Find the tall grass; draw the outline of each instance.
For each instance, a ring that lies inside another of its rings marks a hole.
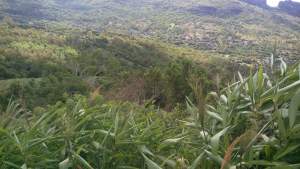
[[[20,168],[25,169],[29,168],[62,169],[72,168],[79,169],[109,169],[113,168],[124,169],[158,169],[162,168],[171,169],[178,169],[253,168],[290,168],[295,169],[300,167],[300,122],[299,118],[300,96],[300,70],[298,66],[287,68],[284,62],[281,63],[281,75],[267,75],[261,66],[256,73],[246,77],[238,76],[237,81],[217,93],[209,93],[207,105],[197,105],[205,102],[199,100],[204,97],[198,93],[200,97],[195,104],[187,98],[187,107],[185,111],[180,110],[169,113],[162,111],[150,106],[146,108],[128,103],[106,102],[100,96],[93,94],[93,98],[86,98],[82,96],[71,98],[65,103],[59,102],[55,105],[45,108],[36,108],[32,113],[21,110],[17,103],[10,102],[6,112],[1,112],[0,127],[0,168]],[[202,91],[196,88],[196,92]]]

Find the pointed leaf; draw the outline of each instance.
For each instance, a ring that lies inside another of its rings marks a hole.
[[[154,162],[145,155],[142,153],[142,155],[144,158],[148,169],[162,169],[159,165]]]
[[[218,155],[216,155],[206,150],[204,150],[207,155],[207,156],[220,165],[222,164],[223,158],[222,158]]]
[[[197,169],[198,165],[199,167],[200,162],[202,159],[204,155],[204,153],[201,153],[193,162],[191,166],[188,167],[188,169]]]
[[[291,101],[288,112],[289,116],[289,123],[291,129],[294,125],[296,121],[297,116],[299,112],[300,102],[300,90],[298,90],[298,91],[294,96]]]
[[[63,161],[59,163],[59,169],[69,169],[70,168],[72,164],[70,160],[69,159],[68,157],[67,159],[66,159]]]
[[[211,144],[213,151],[213,152],[217,152],[218,150],[220,140],[221,136],[222,136],[227,132],[230,127],[227,127],[225,128],[219,132],[211,138]]]
[[[285,147],[281,150],[283,151],[280,151],[274,155],[274,160],[277,160],[283,157],[297,149],[299,146],[300,148],[300,144],[296,144],[294,145],[290,145],[287,147]]]
[[[209,110],[206,111],[209,116],[213,118],[222,122],[225,120],[218,114],[214,112],[208,111]]]
[[[77,161],[78,159],[78,163],[79,162],[87,169],[94,169],[84,158],[74,152],[71,153],[74,155],[74,156]]]
[[[27,165],[25,164],[24,163],[21,167],[21,169],[27,169]]]
[[[162,142],[164,144],[172,144],[177,143],[184,139],[186,137],[181,137],[181,138],[167,139]]]

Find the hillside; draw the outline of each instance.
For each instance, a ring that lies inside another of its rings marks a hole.
[[[81,1],[77,0],[73,1],[45,0],[32,1],[14,0],[4,0],[0,5],[1,16],[9,15],[17,22],[50,29],[59,29],[62,27],[71,27],[94,30],[102,32],[117,32],[122,34],[151,37],[155,37],[167,42],[179,45],[187,45],[197,49],[201,49],[213,54],[220,54],[226,57],[230,57],[238,61],[242,60],[244,62],[263,60],[270,55],[271,52],[277,52],[276,56],[282,56],[290,63],[294,62],[298,59],[300,42],[300,18],[292,16],[278,10],[267,9],[258,7],[247,3],[243,1],[234,0],[224,1],[204,0],[200,1],[190,0],[181,1],[177,0],[168,1],[156,0],[89,0]]]
[[[22,101],[23,105],[31,109],[38,105],[43,106],[54,103],[60,100],[65,100],[68,96],[76,94],[88,95],[95,90],[101,90],[102,95],[107,99],[130,101],[138,103],[143,103],[148,100],[156,99],[160,100],[158,104],[167,109],[173,108],[178,103],[183,103],[186,95],[191,95],[191,88],[189,85],[189,78],[196,75],[203,80],[203,87],[211,90],[221,84],[221,79],[224,85],[228,81],[232,70],[239,69],[245,73],[248,67],[233,63],[230,59],[222,58],[222,55],[212,55],[205,51],[201,51],[186,47],[180,47],[162,42],[158,40],[146,38],[136,38],[124,35],[108,33],[98,33],[90,31],[84,32],[80,31],[68,32],[48,31],[44,29],[27,28],[2,24],[0,27],[0,34],[1,38],[0,45],[0,104],[3,108],[7,105],[11,97]],[[211,83],[217,80],[215,74],[219,74],[219,78],[220,84],[214,85]],[[222,63],[228,63],[225,67]]]

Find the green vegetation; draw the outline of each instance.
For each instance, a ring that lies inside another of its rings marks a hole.
[[[218,93],[212,92],[206,99],[208,103],[204,106],[203,102],[193,103],[187,98],[187,109],[174,109],[172,113],[165,112],[150,105],[146,107],[136,105],[131,103],[109,102],[105,101],[98,91],[92,93],[90,97],[76,96],[68,98],[65,102],[58,102],[54,105],[44,108],[36,108],[31,112],[22,109],[18,103],[10,101],[6,110],[1,113],[0,129],[0,168],[58,168],[62,169],[73,168],[146,168],[150,169],[171,168],[292,168],[299,168],[300,162],[299,156],[300,150],[299,138],[300,134],[299,101],[300,72],[298,66],[287,70],[282,62],[282,73],[280,77],[276,75],[268,76],[263,71],[262,67],[254,74],[246,78],[239,76],[239,80],[225,88]],[[195,82],[192,88],[199,92],[200,87]]]
[[[299,35],[300,18],[282,13],[280,10],[256,7],[240,0],[221,0],[217,2],[210,0],[174,0],[170,1],[156,0],[3,0],[0,4],[0,17],[3,21],[0,25],[0,168],[8,169],[142,169],[300,169],[300,92]]]
[[[123,35],[109,34],[99,34],[92,32],[82,32],[78,31],[68,34],[61,32],[51,32],[40,29],[24,28],[2,24],[0,33],[1,37],[0,54],[0,92],[0,104],[3,110],[11,98],[16,99],[25,107],[31,109],[37,106],[45,106],[49,104],[53,104],[59,101],[64,101],[70,96],[76,94],[81,94],[85,95],[99,88],[103,96],[107,99],[131,101],[138,103],[153,102],[166,109],[171,110],[179,104],[183,105],[186,96],[192,96],[192,89],[189,84],[190,79],[196,77],[200,79],[204,88],[208,90],[218,87],[212,83],[217,79],[211,78],[213,74],[221,72],[223,79],[229,76],[232,66],[230,60],[221,59],[229,65],[225,66],[221,65],[219,56],[210,56],[209,58],[207,53],[188,48],[178,47],[152,39],[138,38]]]
[[[247,62],[268,57],[273,48],[274,44],[277,44],[278,54],[287,59],[292,63],[297,60],[299,54],[300,26],[300,19],[274,9],[261,8],[247,3],[242,0],[219,0],[217,3],[213,0],[173,0],[171,1],[159,0],[67,0],[63,1],[57,0],[4,0],[0,5],[0,16],[11,16],[17,25],[19,23],[49,29],[61,30],[66,28],[69,30],[76,28],[85,30],[87,29],[102,32],[109,32],[140,36],[155,37],[164,41],[179,45],[187,45],[197,49],[204,50],[214,55],[218,55],[227,56],[237,61]],[[5,20],[9,23],[13,22],[9,19]]]

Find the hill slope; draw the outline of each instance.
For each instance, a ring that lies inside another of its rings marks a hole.
[[[257,58],[261,59],[268,56],[277,49],[278,55],[285,57],[291,63],[298,59],[300,42],[300,18],[291,16],[276,10],[266,9],[255,6],[242,1],[234,0],[223,1],[207,0],[198,1],[194,0],[187,0],[183,1],[179,0],[166,1],[160,0],[87,0],[81,1],[77,0],[71,1],[47,0],[29,1],[17,0],[4,0],[0,5],[2,16],[9,15],[16,21],[37,26],[45,26],[52,29],[54,27],[73,27],[89,29],[106,32],[116,32],[131,35],[157,37],[165,41],[171,42],[175,44],[184,44],[213,53],[221,54],[227,57],[233,57],[238,60],[242,56],[244,56],[242,60],[254,60]]]
[[[220,55],[216,55],[186,47],[179,47],[153,39],[137,38],[129,36],[109,33],[103,33],[99,34],[91,31],[85,32],[75,31],[71,33],[47,31],[43,29],[25,28],[3,24],[0,27],[0,92],[0,105],[6,106],[11,97],[24,101],[24,107],[32,108],[38,105],[41,106],[48,104],[52,104],[59,100],[65,100],[67,95],[82,94],[86,95],[95,90],[101,89],[101,93],[109,99],[113,99],[131,101],[140,103],[152,98],[159,97],[161,101],[162,107],[166,106],[171,107],[179,102],[183,103],[186,95],[191,94],[191,88],[188,82],[193,75],[200,79],[207,91],[217,86],[211,83],[216,78],[216,74],[220,73],[224,79],[229,76],[231,71],[241,66],[239,64],[231,64],[230,59],[223,59]],[[223,63],[228,63],[225,67]]]

